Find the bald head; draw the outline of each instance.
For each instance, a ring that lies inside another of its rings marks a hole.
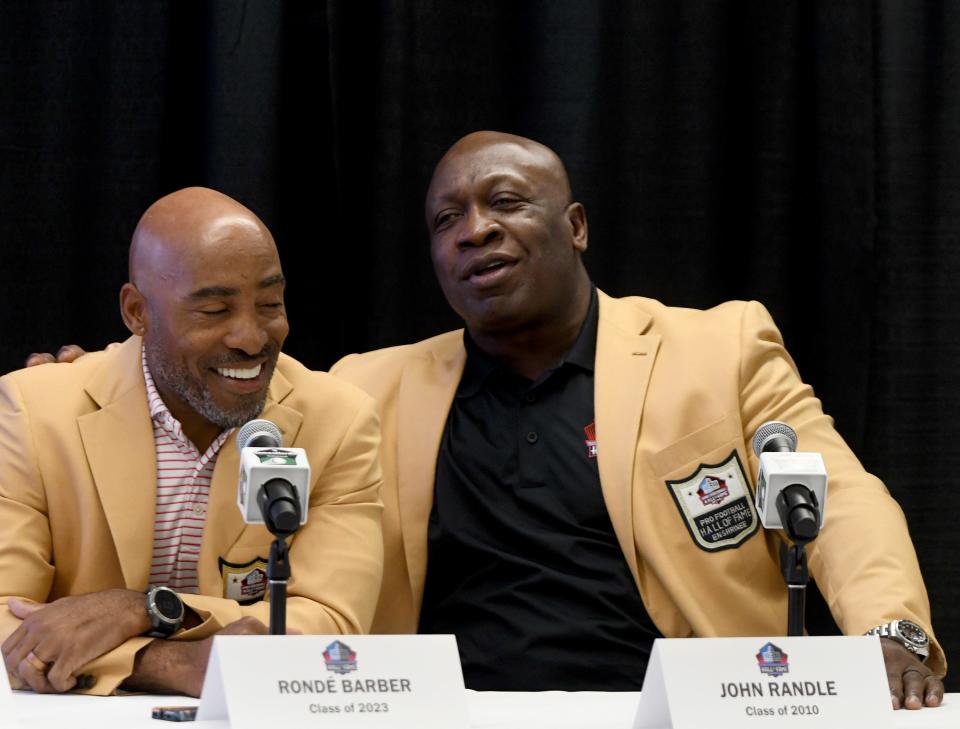
[[[174,192],[162,198],[149,207],[140,220],[133,234],[129,254],[129,278],[146,294],[156,289],[158,283],[168,282],[182,272],[183,263],[199,253],[230,255],[232,246],[247,237],[259,239],[265,247],[276,253],[272,235],[262,222],[252,211],[226,195],[208,188],[192,187]]]
[[[573,200],[568,176],[563,162],[552,149],[531,139],[503,132],[484,130],[468,134],[452,145],[436,165],[427,195],[428,215],[431,198],[440,184],[448,182],[451,167],[459,173],[466,171],[474,175],[485,172],[498,164],[509,164],[526,170],[549,188],[550,193],[567,205]],[[477,160],[473,166],[463,163],[470,160]]]

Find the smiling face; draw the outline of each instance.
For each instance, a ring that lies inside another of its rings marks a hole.
[[[493,132],[477,132],[462,139],[450,149],[437,166],[427,194],[426,216],[431,238],[431,253],[436,276],[451,307],[464,319],[470,332],[505,333],[548,324],[553,318],[565,316],[576,288],[586,281],[580,255],[587,245],[587,228],[583,206],[570,201],[570,188],[561,161],[548,149],[530,140]]]
[[[195,188],[168,196],[151,208],[138,225],[131,254],[132,284],[125,285],[121,298],[125,319],[134,331],[143,334],[147,363],[162,399],[198,447],[221,429],[237,426],[259,415],[264,405],[268,388],[288,327],[283,298],[285,282],[272,236],[254,214],[217,192]]]

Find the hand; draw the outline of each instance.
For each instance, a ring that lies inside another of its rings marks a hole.
[[[56,355],[49,353],[33,353],[28,356],[25,362],[25,367],[29,367],[41,364],[50,363],[70,363],[86,354],[86,351],[77,345],[69,344],[63,346],[57,351]]]
[[[133,673],[123,684],[123,689],[152,693],[178,693],[196,697],[200,696],[214,636],[195,641],[155,640],[138,653]],[[228,625],[214,635],[264,635],[269,633],[267,626],[255,618],[246,616]]]
[[[129,638],[143,634],[151,628],[143,593],[119,589],[84,595],[65,597],[48,604],[36,603],[10,598],[7,605],[11,613],[23,621],[1,646],[8,674],[17,678],[20,684],[39,693],[66,692],[77,684],[76,674],[83,665],[124,643]]]
[[[881,643],[890,691],[893,709],[905,708],[910,710],[939,706],[943,700],[944,690],[944,683],[912,653],[899,643],[888,638],[881,638]]]

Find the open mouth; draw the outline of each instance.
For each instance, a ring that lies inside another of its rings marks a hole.
[[[482,276],[486,274],[504,267],[508,264],[504,261],[495,261],[474,272],[474,276]]]
[[[495,259],[484,264],[480,267],[473,270],[468,274],[467,279],[475,282],[482,283],[495,281],[509,269],[516,265],[516,261],[503,259]]]
[[[246,381],[256,379],[260,374],[264,365],[261,363],[251,368],[215,368],[216,372],[223,377],[236,380]]]

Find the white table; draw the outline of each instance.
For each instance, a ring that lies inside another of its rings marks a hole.
[[[631,729],[640,693],[570,692],[553,691],[536,693],[478,692],[468,690],[466,694],[471,729],[529,729],[533,727],[548,727],[552,729]],[[23,728],[33,729],[174,729],[178,726],[228,729],[227,722],[202,722],[183,724],[156,721],[150,718],[151,707],[161,705],[196,705],[198,700],[172,696],[129,696],[95,697],[72,695],[37,695],[27,692],[15,692],[15,702]],[[957,729],[960,725],[960,694],[949,694],[940,708],[895,712],[894,726],[898,729]],[[6,725],[0,716],[0,729]]]

